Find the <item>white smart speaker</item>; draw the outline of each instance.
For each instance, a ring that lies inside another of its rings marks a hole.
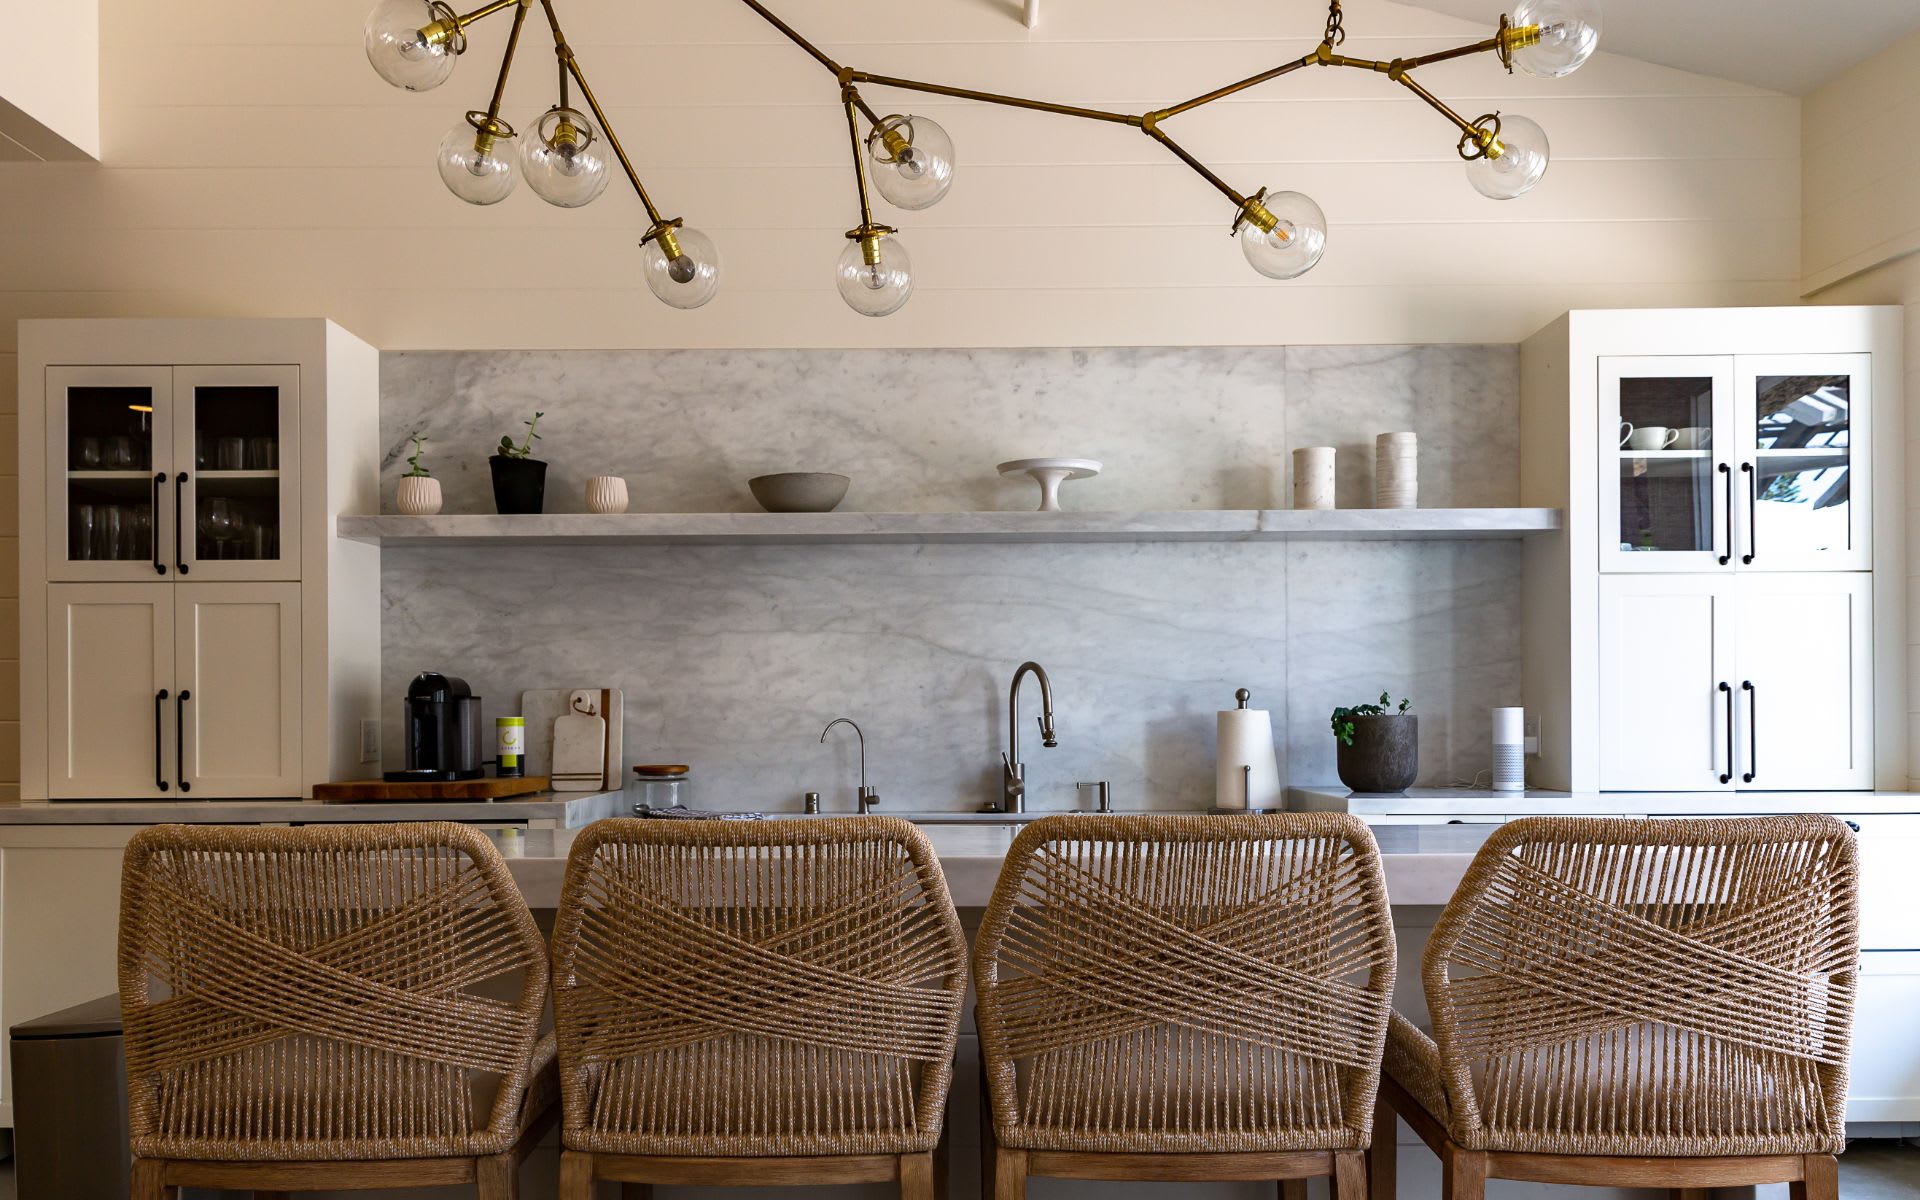
[[[1492,790],[1516,792],[1525,790],[1524,759],[1525,726],[1524,709],[1520,707],[1501,707],[1492,709]]]

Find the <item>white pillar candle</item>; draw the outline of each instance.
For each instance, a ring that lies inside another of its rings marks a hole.
[[[1293,450],[1293,508],[1298,509],[1335,509],[1335,474],[1336,450],[1332,447],[1307,447]]]

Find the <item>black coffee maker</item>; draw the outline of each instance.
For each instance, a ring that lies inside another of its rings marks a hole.
[[[473,695],[465,680],[425,671],[410,683],[405,703],[405,770],[385,772],[384,779],[396,782],[458,781],[485,777],[481,723],[481,697]]]

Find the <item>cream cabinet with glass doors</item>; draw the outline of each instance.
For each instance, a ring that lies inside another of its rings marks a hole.
[[[378,550],[332,536],[338,515],[377,511],[377,353],[327,321],[23,321],[21,334],[22,678],[23,796],[49,799],[294,797],[309,793],[313,782],[372,772],[363,725],[378,715]]]

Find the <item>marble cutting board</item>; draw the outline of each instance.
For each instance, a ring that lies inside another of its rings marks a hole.
[[[554,722],[569,711],[570,698],[579,693],[588,693],[600,716],[606,719],[605,788],[614,789],[624,786],[622,733],[624,712],[623,692],[619,689],[604,688],[531,689],[521,694],[521,715],[526,723],[525,769],[528,775],[549,775],[551,769]]]

